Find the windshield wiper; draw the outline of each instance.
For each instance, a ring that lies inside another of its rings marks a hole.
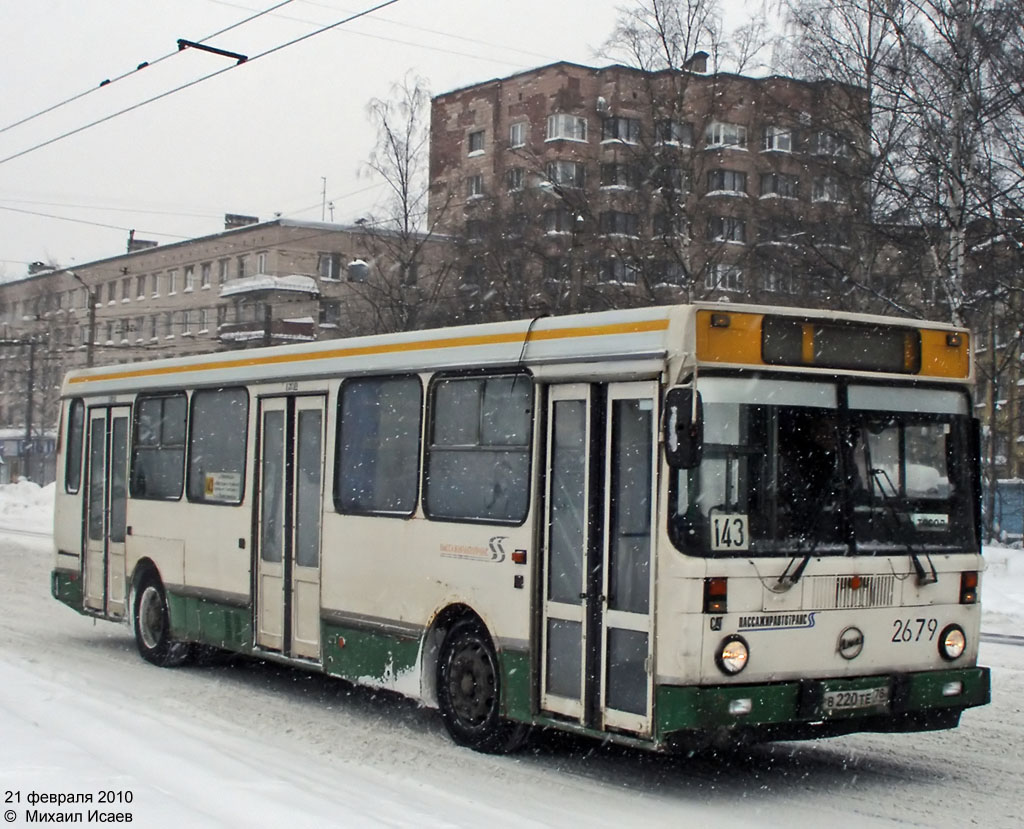
[[[927,552],[922,552],[928,562],[930,574],[925,568],[910,539],[913,529],[912,521],[897,509],[894,500],[898,491],[888,473],[883,468],[874,468],[868,467],[868,471],[870,478],[869,492],[873,497],[875,489],[875,482],[879,481],[878,488],[883,503],[893,519],[898,538],[901,525],[901,518],[907,522],[909,529],[906,542],[907,551],[916,575],[916,583],[921,586],[937,583],[938,579],[936,568]],[[887,482],[893,494],[888,495],[881,483],[883,479]]]

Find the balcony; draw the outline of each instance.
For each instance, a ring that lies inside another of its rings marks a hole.
[[[319,296],[320,290],[315,277],[297,274],[278,276],[267,274],[256,274],[251,276],[227,280],[220,289],[220,297],[260,296],[264,297],[282,294],[299,294],[311,297]]]
[[[262,320],[223,323],[218,330],[218,336],[221,343],[234,348],[256,347],[269,344],[278,345],[299,342],[307,342],[317,340],[317,326],[311,317],[294,319],[276,319],[270,321],[268,335],[266,322]]]

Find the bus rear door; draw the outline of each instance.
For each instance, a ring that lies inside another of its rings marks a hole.
[[[84,515],[85,540],[83,562],[84,603],[86,609],[113,616],[123,616],[125,611],[125,550],[127,487],[127,469],[130,411],[129,407],[91,407],[88,416],[88,442],[86,456]]]

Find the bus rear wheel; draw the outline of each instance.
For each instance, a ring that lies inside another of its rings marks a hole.
[[[501,715],[501,686],[499,666],[494,648],[485,630],[476,622],[468,620],[458,623],[449,631],[442,645],[438,665],[437,689],[439,709],[444,723],[454,742],[485,753],[508,753],[520,747],[527,733],[526,725],[505,721]]]
[[[158,577],[151,573],[142,578],[135,593],[134,614],[134,630],[137,647],[140,654],[146,661],[161,667],[177,667],[187,662],[192,658],[193,650],[191,643],[173,640],[170,635],[170,625],[165,591]]]

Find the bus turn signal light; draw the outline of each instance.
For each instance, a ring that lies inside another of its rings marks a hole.
[[[722,614],[727,611],[727,579],[723,577],[716,577],[714,578],[706,578],[704,584],[704,613]]]
[[[977,571],[965,571],[961,573],[960,592],[960,604],[973,604],[977,602],[978,575]]]

